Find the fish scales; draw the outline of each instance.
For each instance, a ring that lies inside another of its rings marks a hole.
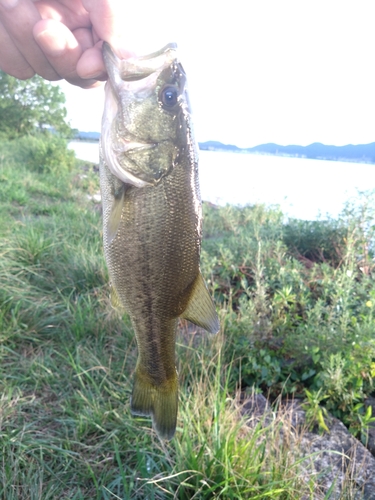
[[[152,55],[123,62],[116,57],[109,46],[105,43],[103,53],[109,76],[100,150],[100,175],[103,209],[103,234],[104,250],[114,296],[114,302],[122,305],[130,316],[138,344],[138,356],[130,409],[136,414],[152,416],[154,426],[160,437],[168,439],[175,433],[178,402],[178,379],[175,363],[175,346],[178,317],[184,317],[214,333],[220,328],[213,303],[201,276],[199,264],[202,220],[198,175],[197,151],[192,132],[184,73],[175,56],[175,46],[171,45]]]

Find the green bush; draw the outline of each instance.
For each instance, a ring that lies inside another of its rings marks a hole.
[[[276,397],[281,393],[292,393],[298,397],[305,398],[305,389],[319,392],[322,404],[351,428],[364,412],[364,399],[374,391],[373,382],[375,375],[375,285],[373,279],[374,266],[375,200],[374,192],[359,196],[355,203],[348,203],[338,220],[299,221],[291,220],[283,224],[280,211],[259,206],[239,208],[233,207],[205,207],[205,239],[203,243],[202,268],[217,301],[225,309],[224,326],[227,339],[226,361],[232,365],[231,387],[235,387],[239,381],[243,389],[254,386]]]
[[[311,263],[328,261],[331,265],[338,266],[341,262],[344,256],[346,245],[345,241],[347,230],[344,224],[340,221],[332,220],[324,221],[309,221],[292,219],[284,226],[283,237],[283,241],[291,252],[296,258],[306,262],[311,261]]]
[[[6,161],[24,165],[28,170],[39,173],[52,173],[58,175],[65,174],[71,170],[75,163],[75,153],[67,147],[67,141],[59,136],[47,132],[34,135],[26,136],[22,137],[15,141],[6,141],[0,142],[0,156]]]

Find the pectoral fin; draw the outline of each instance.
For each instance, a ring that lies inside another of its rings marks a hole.
[[[119,311],[123,311],[124,309],[124,307],[120,299],[116,289],[112,283],[110,295],[111,304],[113,308]]]
[[[115,193],[114,200],[108,222],[107,229],[107,240],[109,245],[115,237],[117,233],[121,220],[121,216],[126,188],[124,183],[121,188]]]
[[[181,317],[203,328],[210,333],[216,334],[220,328],[219,320],[215,308],[213,301],[209,293],[201,273],[200,272],[194,283],[191,296],[187,306]]]

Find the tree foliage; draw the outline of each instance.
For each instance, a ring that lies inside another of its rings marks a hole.
[[[65,96],[59,87],[45,81],[37,75],[26,81],[19,80],[7,74],[0,70],[0,136],[4,138],[12,139],[26,135],[44,131],[51,127],[57,132],[65,137],[71,136],[72,130],[66,122]]]

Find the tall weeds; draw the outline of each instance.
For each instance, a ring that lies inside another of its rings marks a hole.
[[[242,409],[242,398],[255,389],[266,390],[276,399],[283,391],[305,398],[304,388],[329,396],[322,401],[358,433],[366,411],[359,406],[371,391],[374,374],[374,325],[375,291],[371,277],[373,270],[373,233],[371,196],[360,209],[350,206],[339,221],[309,223],[289,221],[286,225],[279,210],[262,207],[205,207],[205,234],[201,266],[220,309],[222,331],[214,338],[182,324],[176,353],[180,378],[180,410],[176,436],[169,444],[158,441],[147,419],[133,419],[128,408],[136,357],[136,345],[128,316],[121,317],[110,307],[108,277],[102,253],[100,210],[87,196],[98,191],[98,178],[91,165],[82,165],[60,175],[53,169],[30,169],[3,156],[0,167],[0,499],[164,499],[259,498],[286,499],[315,498],[316,483],[305,467],[297,433],[293,444],[287,439],[288,415],[273,416],[254,421]],[[315,250],[311,255],[306,252],[306,237]]]

